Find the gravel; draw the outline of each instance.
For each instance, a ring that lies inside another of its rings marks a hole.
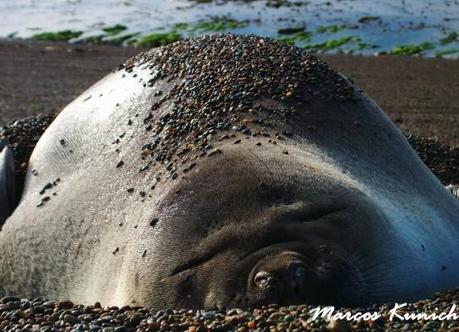
[[[9,145],[13,152],[15,168],[16,170],[16,183],[19,184],[19,191],[21,193],[30,156],[37,142],[45,130],[51,123],[55,117],[54,115],[37,115],[13,121],[4,126],[0,130],[0,138],[7,139]]]
[[[185,309],[175,310],[167,309],[156,311],[140,307],[103,307],[98,303],[88,306],[74,304],[69,301],[50,301],[41,298],[33,299],[25,299],[9,296],[0,300],[0,330],[5,331],[100,331],[108,332],[137,331],[238,331],[256,330],[261,331],[344,331],[356,330],[365,331],[420,331],[459,330],[459,320],[429,320],[399,319],[405,314],[428,314],[444,312],[449,313],[453,303],[459,303],[459,290],[437,294],[431,299],[408,304],[402,310],[391,304],[354,309],[336,308],[334,314],[338,313],[350,315],[367,312],[374,315],[374,319],[364,320],[328,319],[324,317],[314,317],[316,306],[300,305],[285,307],[270,305],[259,308],[251,308],[246,310],[235,308],[224,310],[191,310]]]
[[[438,140],[410,135],[407,138],[412,147],[413,147],[424,162],[441,181],[444,185],[455,184],[459,184],[459,148],[452,147],[441,143]]]
[[[147,88],[156,88],[156,82],[163,80],[173,85],[170,92],[157,91],[156,97],[151,106],[151,112],[143,120],[146,131],[151,132],[151,138],[140,153],[144,160],[149,154],[153,161],[165,163],[169,178],[176,178],[181,165],[206,154],[211,150],[213,141],[238,132],[248,136],[263,135],[263,129],[276,124],[276,129],[288,127],[299,112],[305,109],[310,102],[317,99],[326,100],[330,103],[356,103],[358,93],[349,82],[324,62],[302,49],[288,45],[278,41],[251,36],[225,34],[188,39],[141,53],[119,66],[118,70],[127,76],[137,77],[136,69],[140,67],[145,68],[150,72],[152,78],[142,84]],[[168,108],[169,112],[158,119],[152,114],[160,108]],[[265,100],[280,104],[275,107],[265,105]],[[282,130],[276,136],[282,137]]]

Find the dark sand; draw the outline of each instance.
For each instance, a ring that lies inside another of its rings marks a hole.
[[[430,137],[437,137],[441,143],[459,146],[459,61],[453,60],[387,56],[371,57],[339,55],[320,56],[342,73],[351,78],[373,98],[405,132]],[[127,48],[105,45],[86,46],[61,43],[18,41],[0,41],[0,67],[2,71],[0,78],[0,121],[4,124],[11,120],[34,114],[56,112],[126,59],[140,52],[139,48]]]

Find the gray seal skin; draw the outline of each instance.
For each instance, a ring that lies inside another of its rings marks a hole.
[[[382,110],[353,83],[303,51],[268,39],[223,35],[179,42],[138,56],[101,80],[68,105],[45,132],[32,154],[22,198],[0,233],[0,295],[43,296],[89,304],[98,301],[105,305],[141,305],[157,308],[245,307],[269,303],[290,304],[300,303],[360,305],[367,303],[415,300],[459,285],[459,203],[430,172]],[[296,64],[306,72],[294,78]],[[226,108],[228,100],[236,100],[235,108]],[[287,106],[293,116],[277,112]],[[293,98],[289,90],[298,81]],[[324,85],[328,79],[337,89]],[[245,88],[246,94],[231,90]],[[217,129],[206,129],[214,122]],[[197,102],[189,107],[190,98]]]

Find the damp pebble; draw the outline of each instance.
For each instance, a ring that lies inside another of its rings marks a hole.
[[[208,153],[209,158],[210,157],[214,155],[222,153],[223,152],[219,149],[216,149]]]
[[[157,218],[153,218],[150,222],[150,226],[154,227],[158,223],[159,219]]]
[[[48,183],[46,184],[45,184],[43,188],[40,190],[39,194],[41,195],[45,193],[45,191],[53,187],[53,184],[52,183]]]
[[[376,312],[381,315],[381,319],[365,321],[361,320],[351,321],[319,318],[315,320],[310,319],[316,306],[303,304],[284,306],[274,304],[248,309],[230,307],[225,310],[209,309],[202,310],[177,308],[157,310],[136,306],[111,307],[103,306],[98,302],[92,305],[75,304],[69,301],[49,301],[43,298],[30,299],[13,296],[7,296],[0,299],[0,330],[5,331],[78,331],[82,330],[105,331],[223,331],[310,331],[315,332],[332,331],[336,332],[349,331],[457,331],[459,327],[459,320],[441,321],[402,321],[397,319],[391,320],[387,319],[394,304],[388,304],[353,309],[339,308],[334,309],[343,313]],[[407,304],[408,311],[429,313],[449,312],[451,305],[459,300],[459,290],[439,293],[432,298]],[[141,258],[147,257],[147,250],[142,250]],[[114,255],[119,252],[119,247],[112,251]]]

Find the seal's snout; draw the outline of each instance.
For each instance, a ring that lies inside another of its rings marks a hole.
[[[280,305],[301,304],[305,303],[316,305],[334,305],[339,304],[354,305],[360,303],[362,286],[358,273],[347,260],[330,250],[325,252],[320,245],[320,249],[315,251],[311,248],[307,250],[288,248],[281,249],[275,248],[269,253],[264,255],[253,267],[248,277],[247,297],[250,305],[259,306],[275,303]]]
[[[259,291],[259,298],[265,300],[270,299],[271,301],[276,300],[276,298],[282,295],[283,290],[285,294],[285,288],[290,288],[293,290],[298,290],[305,282],[306,269],[301,263],[291,264],[290,267],[271,272],[259,271],[255,276],[253,282]]]
[[[300,300],[299,295],[301,291],[305,286],[307,282],[307,268],[300,256],[295,253],[285,252],[275,256],[267,256],[260,262],[255,267],[251,274],[249,284],[250,282],[249,292],[252,293],[252,301],[258,305],[273,303],[295,302]]]

